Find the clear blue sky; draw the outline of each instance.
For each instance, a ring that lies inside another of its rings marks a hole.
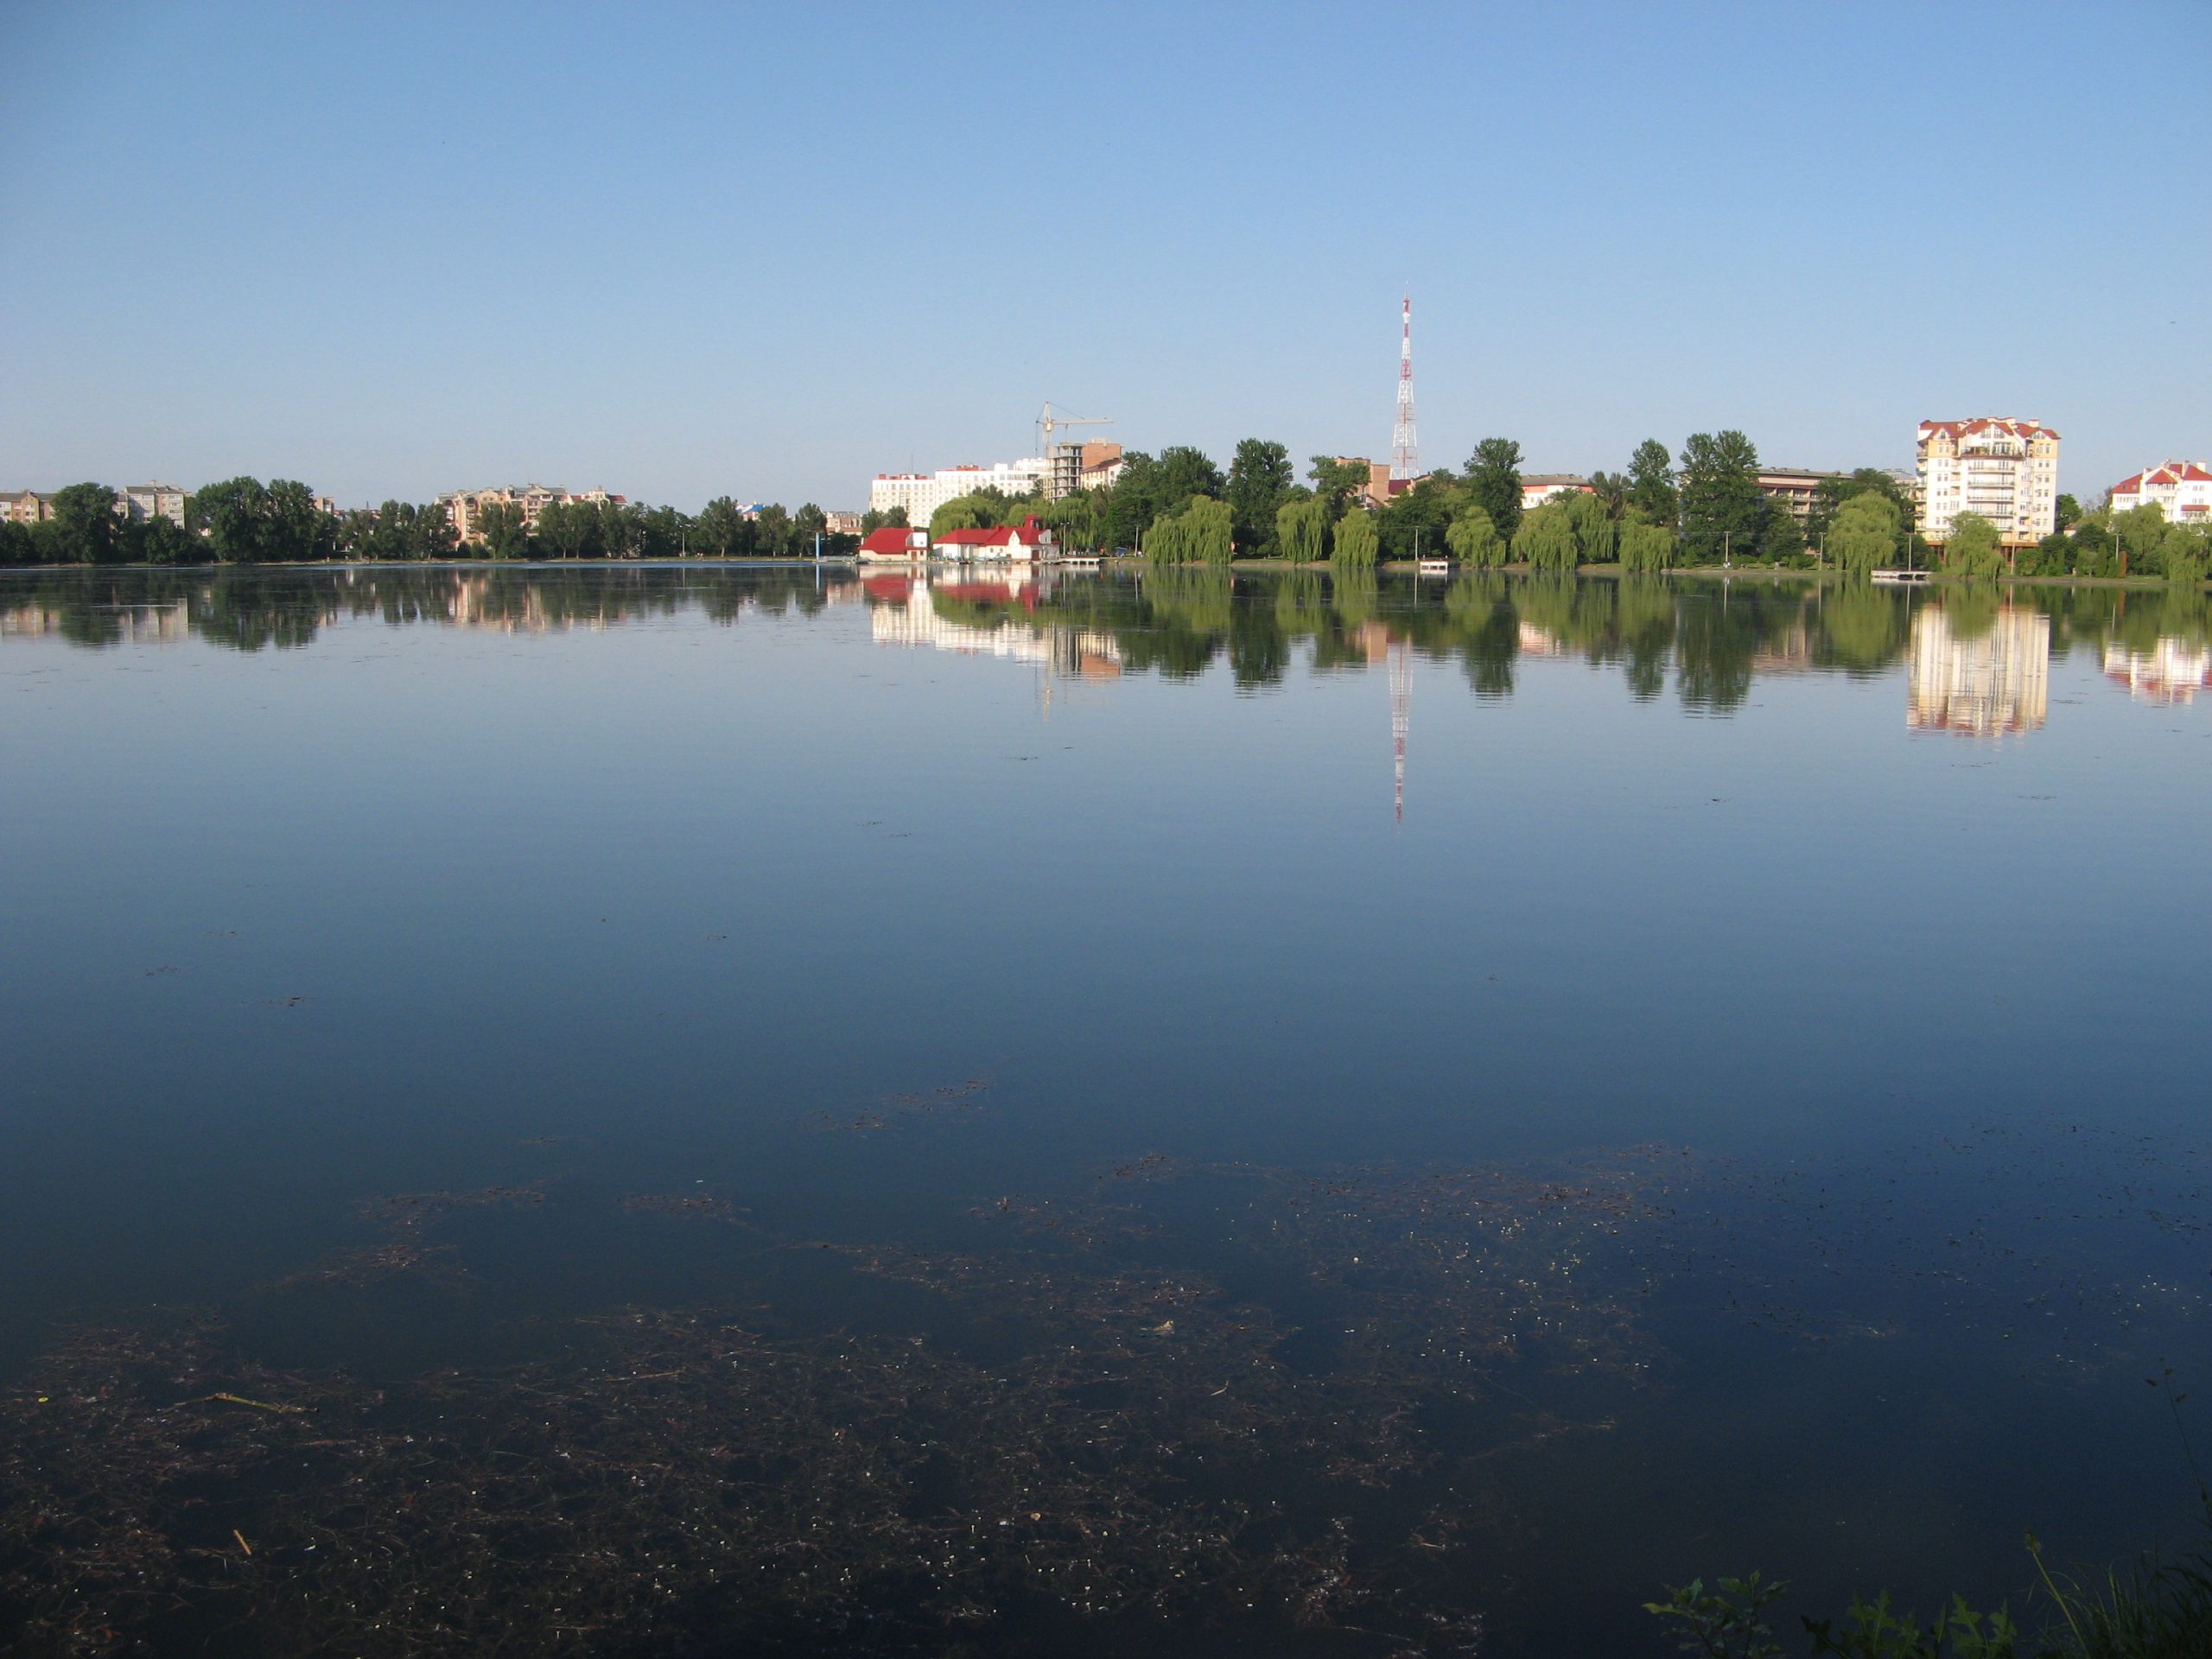
[[[60,4],[1,0],[0,486],[292,475],[348,504],[526,479],[696,507],[715,493],[859,507],[873,473],[1029,454],[1040,404],[1113,416],[1130,448],[1279,437],[1294,451],[1388,454],[1401,287],[1413,287],[1423,459],[1456,465],[1483,435],[1518,437],[1533,471],[1619,467],[1637,439],[1738,426],[1780,465],[1909,465],[1916,421],[1988,413],[2039,416],[2064,433],[2063,486],[2088,498],[2146,461],[2212,450],[2212,8],[2201,0],[2075,4],[1261,6]]]

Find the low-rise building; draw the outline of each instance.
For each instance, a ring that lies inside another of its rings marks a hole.
[[[2196,524],[2212,522],[2212,462],[2167,461],[2114,484],[2109,495],[2112,510],[2123,512],[2146,505],[2160,505],[2168,522]]]
[[[1955,518],[1969,512],[1995,524],[2002,544],[2010,548],[2031,545],[2056,530],[2059,435],[2036,420],[2014,417],[1979,417],[1967,420],[1921,422],[1917,431],[1915,499],[1921,534],[1932,543],[1948,543]]]
[[[1808,522],[1820,486],[1824,481],[1845,480],[1848,474],[1789,467],[1766,467],[1758,474],[1758,486],[1764,494],[1786,505],[1801,525]]]
[[[1004,561],[1017,563],[1031,563],[1051,555],[1057,543],[1052,531],[1031,514],[1018,526],[955,530],[932,538],[931,550],[938,558],[975,561]]]
[[[49,520],[53,518],[52,493],[22,489],[0,497],[0,501],[4,501],[6,518],[10,522],[31,524]]]
[[[1526,512],[1570,493],[1593,493],[1593,488],[1585,476],[1574,474],[1525,474],[1521,480],[1522,509]]]
[[[925,525],[938,507],[957,498],[991,488],[1013,499],[1042,493],[1049,480],[1050,463],[1045,457],[1033,457],[991,466],[965,465],[925,474],[878,474],[870,485],[868,509],[882,513],[899,505],[906,508],[910,523]]]

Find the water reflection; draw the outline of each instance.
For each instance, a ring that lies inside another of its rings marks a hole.
[[[2050,663],[2078,647],[2092,652],[2110,679],[2147,703],[2184,702],[2212,680],[2212,627],[2203,594],[2097,588],[1910,590],[1805,582],[1719,582],[1468,573],[1443,584],[1389,575],[1267,574],[1183,568],[1135,575],[1048,572],[978,581],[946,572],[867,575],[803,566],[403,566],[197,571],[46,571],[0,574],[0,639],[56,638],[92,648],[202,640],[244,651],[309,645],[327,628],[364,620],[533,634],[698,613],[725,626],[748,615],[830,616],[864,607],[874,641],[1026,662],[1050,680],[1108,681],[1135,673],[1190,681],[1223,663],[1241,691],[1265,692],[1298,668],[1317,673],[1381,670],[1396,650],[1459,670],[1478,697],[1510,697],[1525,670],[1551,663],[1618,671],[1630,696],[1644,702],[1671,692],[1689,713],[1725,715],[1744,704],[1759,678],[1824,674],[1864,677],[1906,671],[1909,727],[1987,734],[2035,731],[2047,720]]]
[[[1941,729],[1981,736],[2020,734],[2042,728],[2047,718],[2051,620],[2046,613],[2021,607],[1981,603],[1978,596],[1966,596],[1948,604],[1929,602],[1914,613],[1906,724],[1913,729]]]

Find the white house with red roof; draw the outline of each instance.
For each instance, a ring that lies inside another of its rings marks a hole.
[[[1020,525],[950,531],[936,537],[931,550],[938,558],[975,562],[993,561],[1028,563],[1050,556],[1055,549],[1054,533],[1033,515],[1028,515]]]
[[[2167,461],[2130,477],[2112,486],[2110,505],[2117,512],[2147,505],[2160,505],[2169,523],[2212,524],[2212,462]]]
[[[1973,512],[1995,524],[2004,546],[2030,546],[2056,530],[2059,435],[2037,420],[2015,417],[1978,417],[1955,421],[1923,421],[1918,427],[1915,496],[1921,534],[1933,543],[1948,543],[1955,518]]]
[[[928,531],[887,524],[872,531],[863,537],[857,550],[857,558],[864,563],[906,563],[927,558],[930,550]]]

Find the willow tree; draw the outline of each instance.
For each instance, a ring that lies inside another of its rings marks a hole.
[[[1598,494],[1576,492],[1566,496],[1560,505],[1576,538],[1576,563],[1584,564],[1611,563],[1615,553],[1615,526],[1603,500]]]
[[[1371,516],[1364,511],[1355,510],[1346,514],[1336,525],[1332,558],[1333,562],[1350,567],[1371,567],[1376,562],[1379,542],[1377,529]]]
[[[1480,569],[1494,569],[1505,563],[1508,551],[1507,543],[1488,512],[1481,505],[1470,503],[1453,518],[1446,533],[1446,546],[1461,563]]]
[[[1999,531],[1990,519],[1972,512],[1961,512],[1953,519],[1950,537],[1945,550],[1945,564],[1948,570],[1970,579],[1993,577],[2002,568]]]
[[[1182,516],[1189,539],[1187,556],[1209,563],[1228,564],[1234,554],[1234,512],[1228,501],[1211,496],[1193,497]]]
[[[1893,554],[1898,526],[1898,513],[1895,504],[1884,495],[1869,492],[1848,498],[1836,512],[1827,532],[1827,552],[1847,575],[1866,576]]]
[[[1675,539],[1672,531],[1660,524],[1632,521],[1620,525],[1618,537],[1619,560],[1624,570],[1640,574],[1657,574],[1665,571],[1675,560]]]
[[[1556,501],[1546,503],[1526,516],[1513,537],[1512,549],[1515,558],[1541,570],[1573,571],[1577,561],[1579,543],[1568,510]]]
[[[1281,557],[1298,563],[1319,563],[1325,555],[1328,520],[1328,502],[1322,498],[1309,496],[1286,501],[1275,512],[1275,538]]]

